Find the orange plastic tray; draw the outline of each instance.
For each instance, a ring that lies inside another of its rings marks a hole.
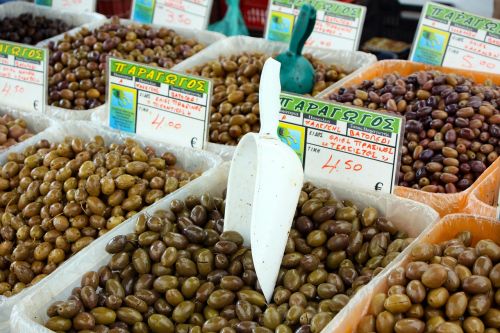
[[[492,219],[466,214],[453,214],[445,217],[436,224],[426,230],[410,247],[413,247],[415,244],[424,242],[436,244],[451,239],[461,231],[470,231],[473,236],[472,242],[475,244],[480,240],[485,239],[490,239],[500,244],[500,223]],[[395,262],[391,263],[390,267],[361,290],[335,318],[324,330],[324,332],[331,333],[343,333],[356,332],[356,329],[362,317],[368,314],[369,306],[375,294],[388,291],[387,276],[392,270],[409,262],[409,256],[410,248],[404,251],[404,257]]]
[[[455,73],[470,78],[478,83],[483,83],[489,79],[495,84],[500,85],[500,75],[481,72],[469,71],[444,67],[433,66],[419,63],[402,60],[384,60],[376,63],[367,68],[358,74],[347,78],[341,85],[334,85],[329,89],[320,95],[324,98],[332,93],[337,91],[340,87],[348,87],[362,83],[365,80],[370,80],[396,72],[403,76],[406,76],[418,71],[429,70],[437,70],[446,73]],[[466,190],[458,193],[453,194],[431,193],[404,187],[397,186],[394,192],[396,195],[427,204],[433,208],[442,216],[454,213],[466,212],[467,200],[468,195],[477,187],[479,183],[485,179],[494,169],[492,165],[475,181],[473,185]],[[494,163],[498,165],[499,159]]]
[[[491,167],[495,166],[491,173],[482,181],[475,188],[468,197],[467,204],[465,212],[490,218],[496,218],[497,210],[497,196],[500,189],[500,159],[498,159]]]

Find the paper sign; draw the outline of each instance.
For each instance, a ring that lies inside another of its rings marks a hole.
[[[47,101],[47,93],[48,89],[47,78],[47,73],[48,55],[45,49],[0,40],[0,96],[2,100],[2,104],[23,111],[44,112]]]
[[[500,74],[500,21],[471,14],[443,5],[428,2],[423,9],[410,56],[410,60],[427,64]]]
[[[367,7],[330,0],[269,0],[268,16],[265,33],[265,38],[269,40],[284,42],[289,43],[292,33],[293,27],[300,11],[300,7],[304,4],[311,4],[317,10],[315,27],[305,45],[310,46],[330,49],[347,50],[357,50],[359,45],[363,25]]]
[[[148,24],[165,24],[193,29],[198,29],[203,30],[207,28],[208,22],[210,17],[213,0],[133,0],[131,19],[135,21]]]
[[[294,150],[303,163],[305,175],[331,180],[364,189],[391,193],[394,185],[398,178],[401,137],[404,127],[404,121],[402,117],[339,104],[286,93],[281,93],[281,100],[280,124],[278,132],[280,139]]]
[[[35,0],[35,4],[39,5],[48,6],[57,9],[70,11],[75,12],[95,12],[96,6],[96,0]]]
[[[208,115],[210,110],[212,90],[212,84],[210,80],[195,76],[177,73],[159,68],[122,60],[110,58],[108,65],[108,87],[107,102],[109,109],[108,123],[111,128],[170,143],[196,148],[203,148],[208,136]]]

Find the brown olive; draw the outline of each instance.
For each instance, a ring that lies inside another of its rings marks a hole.
[[[500,293],[496,288],[496,268],[493,264],[497,258],[498,245],[490,240],[481,240],[472,248],[473,233],[465,231],[457,234],[455,238],[438,244],[418,244],[413,247],[407,263],[400,263],[400,266],[384,277],[385,283],[379,282],[379,286],[387,286],[389,290],[374,295],[367,313],[358,324],[357,332],[402,332],[471,333],[496,332],[500,327],[500,312],[497,308],[500,300]]]
[[[229,56],[222,57],[191,69],[192,73],[216,80],[213,96],[209,128],[210,132],[209,137],[212,142],[230,145],[236,145],[243,135],[249,132],[259,132],[260,126],[258,96],[260,77],[264,62],[270,57],[264,54],[243,52]],[[309,54],[304,55],[311,63],[315,71],[315,81],[313,89],[310,94],[314,96],[333,83],[343,78],[346,74],[336,66],[324,64]],[[331,207],[329,213],[318,213],[317,218],[326,220],[332,212]]]
[[[143,25],[123,24],[117,17],[113,17],[110,22],[91,30],[84,28],[73,34],[69,35],[58,41],[49,43],[50,58],[49,73],[49,104],[69,109],[82,110],[95,108],[105,103],[105,64],[109,55],[117,56],[132,61],[136,61],[162,67],[169,68],[200,51],[204,46],[194,39],[182,37],[172,30],[163,28],[158,29]],[[60,24],[56,26],[61,29],[68,28],[66,24]],[[60,31],[50,29],[46,31]]]
[[[299,213],[290,232],[287,247],[271,302],[267,303],[259,285],[251,252],[244,245],[243,237],[235,232],[223,232],[223,199],[205,193],[201,196],[190,195],[184,201],[174,200],[169,203],[170,210],[138,215],[133,233],[113,237],[105,248],[111,255],[109,262],[96,272],[89,272],[82,277],[81,287],[75,288],[71,301],[57,302],[47,312],[50,318],[71,319],[70,327],[62,331],[81,330],[130,330],[134,332],[205,332],[222,331],[227,333],[276,331],[280,333],[307,332],[320,332],[349,301],[352,296],[365,285],[381,270],[380,264],[385,257],[387,264],[396,257],[386,252],[395,239],[410,243],[405,234],[399,232],[392,222],[383,219],[375,208],[367,209],[365,219],[377,217],[368,231],[362,232],[362,222],[356,217],[362,212],[351,201],[336,202],[329,190],[315,188],[310,184],[304,184],[303,192],[309,196],[298,209]],[[395,293],[381,299],[379,314],[386,308],[418,314],[424,309],[413,308],[410,297],[405,294],[405,287],[395,284],[407,281],[405,269],[400,269],[390,276]],[[87,160],[74,170],[86,177],[83,186],[93,183],[103,185],[90,177],[97,174],[97,169],[107,164],[114,169],[132,162],[126,156],[123,163],[114,161],[121,153],[113,151],[99,161],[99,155]],[[138,193],[133,188],[143,180],[137,175],[145,175],[133,168],[143,168],[136,163],[109,176],[123,196]],[[120,212],[114,208],[101,213],[100,203],[93,199],[89,199],[94,211],[92,217],[88,217],[82,207],[74,216],[58,223],[63,231],[73,228],[75,218],[79,216],[82,232],[90,224],[99,224],[101,217]],[[371,320],[371,327],[390,324],[392,329],[400,317],[388,313]],[[57,312],[65,304],[74,304],[65,312]],[[337,234],[347,236],[328,243]],[[339,216],[348,220],[333,220],[340,209]],[[97,198],[105,196],[101,188]],[[393,246],[401,251],[405,245]],[[60,237],[57,229],[52,238]],[[327,247],[340,247],[336,252]],[[366,234],[371,241],[363,241]],[[398,297],[404,298],[403,302],[398,302]],[[73,205],[71,211],[79,208]]]
[[[167,162],[150,147],[142,147],[130,138],[120,143],[107,144],[101,136],[97,136],[92,140],[87,141],[74,137],[64,138],[61,142],[52,144],[44,140],[28,147],[21,153],[10,154],[1,169],[0,186],[4,194],[0,201],[0,208],[7,211],[0,229],[0,255],[10,257],[8,264],[0,262],[1,295],[10,296],[38,282],[53,271],[73,254],[80,251],[98,237],[127,219],[147,205],[148,192],[154,191],[145,173],[137,173],[138,163],[143,163],[157,172],[156,182],[170,178],[186,182],[197,176],[179,169],[166,170]],[[141,249],[130,255],[124,251],[129,249],[133,242],[125,237],[118,236],[107,247],[113,256],[109,265],[114,269],[126,269],[130,264],[143,274],[152,270],[153,262],[161,261],[161,254],[149,258],[149,254],[161,251],[159,243],[149,249]],[[81,300],[88,311],[99,305],[95,289],[98,280],[96,276],[89,273],[82,281]],[[150,245],[160,238],[159,227],[155,231],[136,238],[141,243]],[[0,133],[4,122],[8,126],[26,126],[22,119],[13,120],[6,115],[0,118]],[[131,188],[130,182],[145,190],[134,193],[124,191]],[[84,314],[79,322],[86,327],[93,321]],[[162,155],[174,166],[175,156],[167,152]],[[129,167],[120,167],[122,160],[134,164]],[[3,278],[4,270],[11,272],[8,279]],[[164,272],[157,264],[153,273]],[[21,174],[21,180],[12,182]],[[172,191],[181,185],[179,181]],[[12,212],[10,207],[17,207]]]

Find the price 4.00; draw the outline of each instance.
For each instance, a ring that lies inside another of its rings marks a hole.
[[[162,127],[166,127],[174,129],[178,129],[182,128],[182,124],[178,122],[172,121],[166,121],[165,116],[156,115],[152,122],[150,123],[156,128],[154,129],[159,129]]]

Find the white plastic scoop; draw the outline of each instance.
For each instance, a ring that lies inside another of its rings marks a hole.
[[[259,133],[248,133],[240,140],[233,157],[229,175],[225,211],[224,231],[230,230],[239,232],[244,238],[246,246],[251,246],[254,265],[258,280],[267,301],[271,300],[289,232],[293,219],[303,181],[303,170],[300,161],[295,152],[278,138],[277,134],[280,106],[280,63],[270,57],[264,65],[260,81],[259,98],[261,129]]]

